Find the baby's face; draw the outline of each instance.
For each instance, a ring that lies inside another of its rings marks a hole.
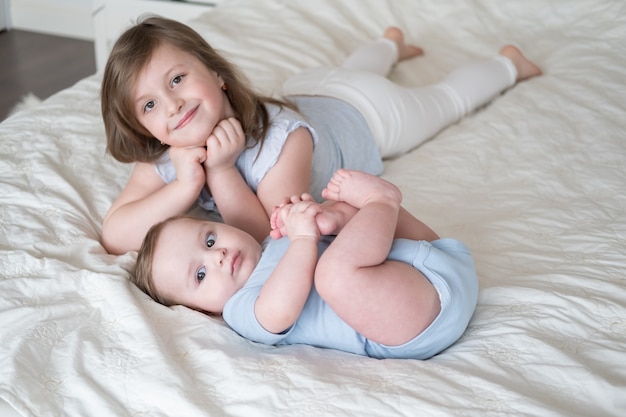
[[[227,300],[235,294],[247,281],[259,261],[261,254],[261,246],[252,236],[236,228],[220,223],[181,218],[167,224],[163,229],[156,243],[152,268],[154,284],[158,293],[169,301],[201,311],[213,313],[221,313]]]

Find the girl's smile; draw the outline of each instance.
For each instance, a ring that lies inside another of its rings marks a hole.
[[[196,106],[185,114],[184,116],[178,123],[175,127],[174,130],[180,129],[186,125],[194,118],[197,113],[199,106]]]

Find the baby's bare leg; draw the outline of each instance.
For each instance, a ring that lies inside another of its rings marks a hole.
[[[394,236],[400,208],[401,193],[394,185],[378,177],[355,171],[338,170],[322,194],[326,197],[344,201],[360,209],[344,227],[321,257],[316,268],[315,285],[321,296],[343,320],[366,337],[378,342],[391,345],[401,344],[413,338],[429,325],[439,312],[439,298],[432,284],[414,267],[405,263],[387,260]]]
[[[339,262],[352,268],[360,268],[379,264],[385,260],[389,252],[395,233],[402,196],[397,187],[381,178],[359,171],[352,171],[341,169],[335,173],[322,193],[324,197],[331,200],[342,201],[360,209],[342,229],[331,246],[326,252],[330,252],[329,258],[337,253]]]
[[[359,171],[340,169],[333,176],[322,193],[323,197],[331,200],[342,201],[360,209],[343,228],[333,244],[333,251],[347,252],[341,256],[348,256],[347,260],[355,267],[363,267],[379,264],[385,260],[389,252],[395,234],[402,195],[399,189],[394,185],[376,176]],[[367,246],[357,251],[352,249],[367,241]]]

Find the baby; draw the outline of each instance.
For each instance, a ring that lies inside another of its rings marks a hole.
[[[322,193],[324,198],[334,201],[334,205],[320,205],[307,194],[295,196],[274,210],[271,217],[272,234],[260,245],[250,234],[225,224],[178,216],[153,226],[144,240],[133,276],[134,283],[157,301],[166,305],[180,304],[206,313],[221,314],[230,327],[248,339],[272,345],[303,344],[336,349],[377,358],[405,358],[426,359],[442,351],[455,342],[465,331],[477,303],[478,282],[471,254],[465,245],[455,239],[441,239],[427,226],[401,207],[402,194],[398,188],[383,179],[363,172],[340,169],[335,173]]]

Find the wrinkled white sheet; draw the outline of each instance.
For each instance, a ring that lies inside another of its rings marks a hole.
[[[240,64],[258,88],[274,94],[284,77],[307,66],[338,63],[356,46],[379,35],[391,23],[406,29],[407,37],[425,48],[426,56],[398,65],[391,77],[398,82],[417,85],[434,81],[462,62],[493,55],[505,41],[517,44],[546,71],[543,76],[518,85],[487,106],[407,155],[386,163],[385,177],[401,186],[407,207],[441,234],[465,240],[475,255],[481,288],[478,306],[466,334],[458,343],[429,361],[377,360],[303,346],[276,348],[254,344],[239,337],[220,321],[181,307],[167,308],[152,302],[126,280],[135,255],[108,256],[99,243],[102,217],[126,181],[130,168],[107,157],[99,107],[99,75],[95,75],[0,123],[0,396],[24,416],[320,416],[464,415],[481,416],[624,416],[626,405],[626,3],[619,0],[542,1],[317,0],[313,2],[231,0],[191,22],[214,45]]]

